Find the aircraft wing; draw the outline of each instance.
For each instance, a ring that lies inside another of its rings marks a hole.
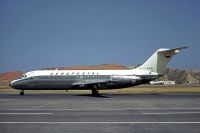
[[[81,86],[88,85],[96,84],[103,83],[107,83],[111,81],[107,79],[96,79],[90,80],[92,79],[88,80],[84,80],[71,84],[75,86],[77,85],[81,85],[79,86],[83,85]]]

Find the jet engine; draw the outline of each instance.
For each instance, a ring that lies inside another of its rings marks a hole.
[[[114,75],[110,77],[111,82],[125,83],[129,83],[133,84],[137,83],[137,81],[141,80],[141,78],[133,75]]]

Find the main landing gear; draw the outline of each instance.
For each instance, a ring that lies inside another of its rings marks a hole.
[[[20,95],[24,95],[24,90],[20,90]]]
[[[93,97],[94,96],[99,96],[99,93],[97,89],[93,88],[94,89],[91,89]]]

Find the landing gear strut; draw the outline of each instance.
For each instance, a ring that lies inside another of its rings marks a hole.
[[[24,95],[24,90],[20,90],[20,95]]]
[[[91,92],[92,90],[92,95],[95,96],[99,96],[99,93],[97,89],[92,89]]]

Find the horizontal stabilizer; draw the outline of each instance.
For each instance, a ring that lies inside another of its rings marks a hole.
[[[179,53],[182,49],[186,49],[189,47],[181,47],[177,48],[169,49],[164,50],[162,49],[157,52],[158,54],[162,54],[167,58],[169,58],[174,55]]]

